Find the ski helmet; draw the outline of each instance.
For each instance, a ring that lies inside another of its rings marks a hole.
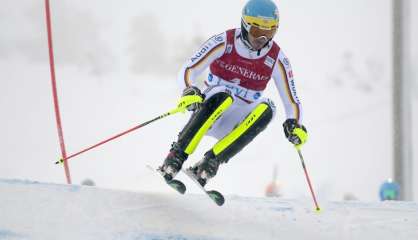
[[[400,188],[399,184],[398,184],[391,179],[389,179],[382,183],[382,184],[380,187],[379,193],[380,199],[381,201],[390,200],[399,200]]]
[[[252,50],[259,50],[266,46],[273,38],[277,30],[279,22],[279,14],[278,9],[276,5],[273,1],[269,0],[249,0],[244,7],[242,11],[241,24],[241,38],[245,45]]]

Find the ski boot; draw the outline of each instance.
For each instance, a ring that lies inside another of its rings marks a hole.
[[[195,176],[196,179],[202,187],[204,187],[210,179],[214,177],[216,174],[220,164],[219,160],[215,158],[214,154],[210,151],[205,154],[204,158],[192,167],[189,169]]]
[[[184,162],[186,160],[188,156],[184,151],[179,148],[178,147],[177,143],[174,142],[171,149],[169,153],[164,161],[163,165],[158,168],[158,169],[164,178],[167,182],[172,181],[173,179],[176,175],[181,169]]]

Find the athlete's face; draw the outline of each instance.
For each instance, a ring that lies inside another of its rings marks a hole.
[[[256,26],[251,26],[249,30],[248,39],[250,43],[254,50],[259,50],[265,46],[267,42],[271,40],[274,36],[277,30],[277,28],[269,29],[263,29]]]

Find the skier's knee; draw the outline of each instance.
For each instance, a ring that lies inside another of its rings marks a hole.
[[[205,90],[203,93],[206,97],[206,99],[208,99],[215,95],[216,95],[223,92],[224,93],[228,94],[230,96],[234,99],[234,97],[230,89],[225,86],[219,85],[215,85],[217,86],[211,86],[206,89]]]
[[[276,113],[276,107],[274,103],[271,99],[267,98],[265,98],[261,100],[261,103],[267,104],[270,109],[272,112],[272,117],[273,119]]]
[[[213,112],[215,109],[222,105],[226,100],[230,99],[231,103],[233,100],[233,98],[230,92],[228,91],[220,91],[218,92],[217,92],[208,96],[205,100],[202,105],[202,108],[206,108],[208,112],[209,113]]]
[[[275,108],[274,104],[270,101],[269,102],[265,101],[264,103],[264,101],[259,104],[256,107],[250,114],[247,118],[252,117],[257,117],[254,121],[254,123],[249,127],[248,132],[251,134],[253,134],[252,139],[267,127],[267,126],[273,118],[273,117],[275,113]]]

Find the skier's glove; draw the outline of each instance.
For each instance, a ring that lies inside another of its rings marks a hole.
[[[287,139],[298,148],[300,147],[307,141],[308,135],[306,128],[304,126],[297,123],[296,119],[287,119],[283,124],[284,132]]]
[[[190,111],[194,111],[199,108],[200,104],[204,101],[204,96],[201,92],[199,88],[192,86],[188,87],[183,90],[182,96],[179,101],[178,106],[180,108],[184,108]]]

